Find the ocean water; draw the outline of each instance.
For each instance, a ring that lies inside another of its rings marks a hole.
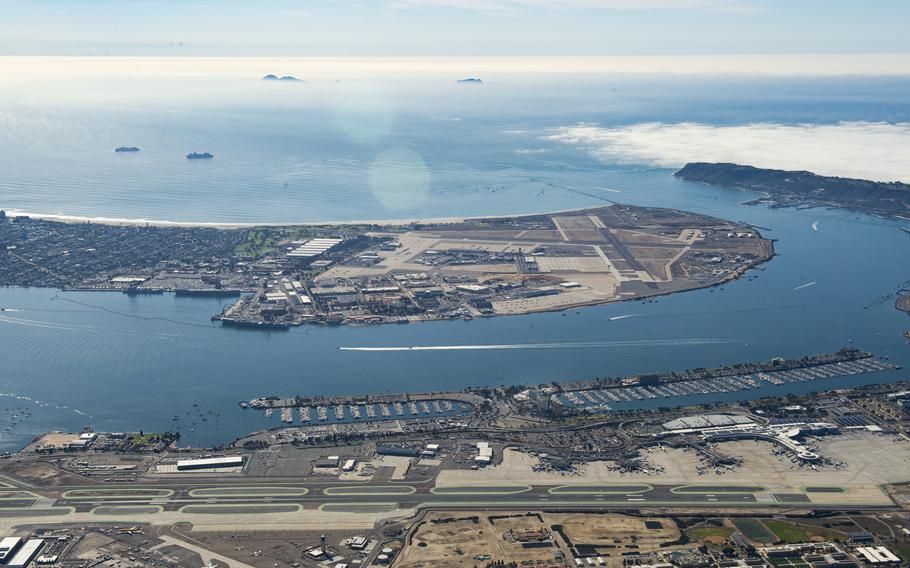
[[[318,78],[304,84],[263,84],[257,77],[282,69],[266,68],[243,77],[232,71],[204,81],[196,76],[63,76],[57,85],[46,76],[26,77],[0,92],[0,208],[86,217],[250,223],[412,218],[538,212],[618,202],[685,209],[758,225],[776,241],[777,257],[747,277],[719,288],[565,312],[476,320],[358,328],[300,328],[284,333],[226,329],[208,319],[223,308],[222,299],[65,292],[47,289],[0,288],[0,376],[0,449],[14,449],[47,429],[180,430],[187,445],[224,443],[253,430],[281,424],[236,404],[256,396],[454,389],[481,385],[524,384],[706,366],[826,352],[853,344],[908,367],[910,350],[901,336],[910,319],[893,308],[893,294],[910,279],[910,239],[895,222],[838,210],[778,210],[742,205],[754,195],[677,181],[670,170],[648,163],[598,161],[587,149],[547,138],[554,129],[580,123],[615,126],[654,122],[829,124],[845,121],[910,122],[910,79],[865,77],[802,78],[690,76],[508,75],[486,77],[484,86],[456,85],[452,75],[431,72],[418,77]],[[832,381],[764,388],[760,394],[799,392],[908,377],[900,371]],[[215,153],[212,161],[186,161],[191,150]],[[140,145],[139,154],[114,154],[118,145]],[[427,346],[424,350],[349,350]],[[715,397],[736,400],[743,393]]]

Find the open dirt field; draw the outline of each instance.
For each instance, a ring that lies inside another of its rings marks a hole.
[[[476,566],[480,563],[500,561],[521,563],[530,561],[538,565],[573,563],[575,557],[602,556],[609,566],[623,566],[624,554],[662,549],[661,544],[675,541],[681,536],[673,520],[643,518],[614,514],[564,514],[497,512],[484,512],[430,513],[416,530],[410,543],[403,551],[395,566],[411,568]]]
[[[62,471],[50,464],[41,462],[23,462],[7,461],[0,464],[0,473],[4,473],[18,479],[41,486],[55,486],[71,484],[85,484],[85,479],[81,477]]]

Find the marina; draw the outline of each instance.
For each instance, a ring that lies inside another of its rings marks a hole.
[[[789,384],[895,370],[901,367],[869,356],[859,359],[820,364],[785,370],[732,375],[712,378],[694,379],[666,383],[583,390],[571,390],[553,395],[552,399],[558,405],[566,409],[590,411],[609,411],[625,403],[647,400],[747,391],[769,385],[779,386]]]
[[[289,406],[279,407],[281,423],[294,423],[295,408],[301,423],[310,424],[314,412],[319,423],[336,424],[359,422],[370,422],[396,420],[417,420],[466,416],[472,415],[474,411],[471,405],[465,402],[449,400],[425,400],[427,401],[400,403],[351,403],[320,406]],[[271,419],[276,408],[270,407],[264,408],[254,400],[250,403],[249,407],[263,410],[265,417]]]

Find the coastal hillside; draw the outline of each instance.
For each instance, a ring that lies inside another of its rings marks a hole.
[[[910,185],[898,182],[880,182],[857,179],[823,176],[806,171],[791,171],[757,168],[752,166],[729,163],[713,163],[695,162],[687,164],[674,174],[677,178],[713,185],[763,192],[766,196],[751,202],[768,204],[773,207],[808,206],[820,206],[843,207],[887,217],[910,218]]]

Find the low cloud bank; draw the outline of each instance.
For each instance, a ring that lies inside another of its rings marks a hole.
[[[818,174],[886,181],[901,181],[910,183],[910,123],[841,122],[827,125],[760,123],[732,126],[719,126],[697,123],[647,123],[615,128],[606,128],[591,124],[580,124],[559,128],[542,137],[547,140],[585,148],[592,156],[607,164],[642,164],[659,167],[678,168],[689,162],[732,162],[760,167],[790,170],[808,170]]]

